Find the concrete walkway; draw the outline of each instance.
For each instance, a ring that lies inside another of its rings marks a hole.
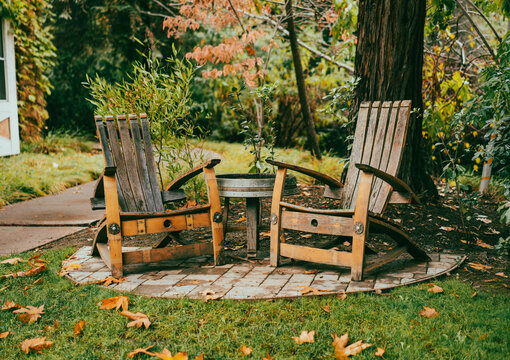
[[[100,219],[104,215],[104,211],[92,211],[90,206],[89,199],[92,195],[96,181],[70,188],[58,194],[38,198],[6,206],[0,209],[0,256],[30,250],[81,230]]]

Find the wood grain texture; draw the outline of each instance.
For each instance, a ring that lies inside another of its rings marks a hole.
[[[210,207],[209,217],[213,240],[213,252],[215,264],[220,266],[224,261],[224,257],[222,244],[224,239],[223,225],[223,221],[215,221],[214,217],[222,213],[221,205],[214,167],[220,162],[218,161],[211,160],[208,165],[203,166],[202,169],[204,173],[206,185],[207,186],[209,203]]]
[[[212,243],[208,242],[206,243],[198,243],[167,248],[149,249],[133,251],[123,253],[122,257],[125,264],[133,264],[157,262],[168,260],[184,259],[186,258],[204,255],[213,255],[213,248]]]
[[[351,265],[352,253],[325,249],[314,248],[303,246],[282,243],[280,244],[281,250],[281,256],[283,256],[299,260],[330,265],[350,267]]]
[[[280,259],[280,250],[282,230],[281,225],[281,219],[282,209],[280,203],[283,195],[285,179],[287,171],[286,167],[278,167],[276,175],[271,206],[270,221],[270,265],[275,267],[278,266]]]
[[[281,216],[281,228],[311,233],[335,235],[342,236],[353,236],[353,217],[344,217],[318,214],[314,214],[283,210]]]
[[[266,162],[279,168],[283,168],[301,173],[307,175],[316,179],[320,182],[335,188],[340,188],[344,186],[341,182],[334,178],[325,174],[323,174],[314,170],[309,169],[299,166],[285,163],[269,159],[267,159]]]

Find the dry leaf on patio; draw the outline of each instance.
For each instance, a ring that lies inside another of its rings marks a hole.
[[[112,284],[112,283],[119,284],[125,281],[127,279],[123,278],[115,278],[110,276],[106,278],[106,279],[98,281],[98,283],[104,285],[104,286],[108,286]]]
[[[28,305],[24,308],[21,308],[17,310],[13,311],[13,313],[19,313],[18,318],[21,322],[30,324],[35,322],[42,316],[40,315],[44,313],[44,305],[39,306],[41,307],[36,307]]]
[[[317,274],[321,271],[317,269],[313,269],[315,270],[307,270],[306,269],[305,274]]]
[[[237,224],[238,223],[245,221],[246,221],[246,217],[244,216],[243,216],[237,220]]]
[[[173,357],[171,353],[168,349],[164,348],[162,352],[160,353],[154,353],[153,356],[155,356],[163,360],[188,360],[188,356],[187,353],[183,352],[176,353]]]
[[[487,271],[490,269],[492,269],[492,266],[482,264],[478,262],[469,262],[468,264],[471,268],[482,271]]]
[[[384,352],[385,354],[385,349],[378,347],[377,346],[377,350],[374,354],[374,355],[379,357],[383,357]]]
[[[7,300],[5,304],[4,305],[3,304],[1,309],[4,310],[9,310],[15,308],[19,308],[23,307],[21,305],[11,301]]]
[[[339,338],[336,333],[331,335],[333,339],[332,344],[335,350],[335,360],[348,360],[349,356],[353,356],[358,354],[365,349],[373,345],[372,344],[364,343],[362,339],[348,346],[346,346],[349,340],[348,332],[340,337]]]
[[[81,320],[75,325],[74,330],[74,334],[77,335],[82,335],[82,331],[87,321]]]
[[[323,292],[328,292],[333,290],[331,289],[322,289],[312,288],[309,286],[298,286],[302,288],[300,291],[301,293],[301,295],[305,295],[309,293],[311,293],[314,295],[320,295],[322,291]]]
[[[239,351],[245,356],[247,356],[251,354],[253,350],[251,348],[244,345],[240,345],[242,346],[239,349]]]
[[[452,227],[446,226],[441,226],[440,229],[441,230],[450,232],[451,231],[456,230]]]
[[[134,313],[127,311],[123,311],[122,310],[121,315],[126,316],[128,319],[133,320],[127,324],[127,327],[131,327],[136,326],[136,328],[140,328],[141,326],[145,326],[146,330],[150,325],[151,323],[147,315],[144,314],[139,312],[135,313]]]
[[[43,338],[38,338],[28,339],[24,340],[21,344],[21,349],[27,354],[31,351],[39,353],[41,353],[43,348],[48,348],[52,346],[54,342],[50,341],[45,341],[46,337],[41,337]]]
[[[311,332],[306,331],[302,331],[299,337],[292,337],[294,341],[298,344],[309,343],[314,343],[315,341],[314,339],[315,331],[309,331]]]
[[[67,264],[63,266],[59,274],[59,276],[63,277],[64,276],[68,274],[70,270],[77,270],[81,269],[81,264],[79,263],[70,263],[72,264]]]
[[[207,302],[211,300],[215,300],[221,298],[221,295],[216,294],[213,290],[209,289],[208,289],[201,292],[200,293],[203,297],[204,302]]]
[[[419,312],[419,315],[429,318],[433,318],[439,316],[439,315],[435,309],[430,307],[424,306],[424,309]]]
[[[115,310],[119,310],[121,306],[123,311],[128,311],[128,301],[129,301],[128,297],[124,296],[117,296],[111,298],[103,299],[100,304],[100,309],[111,309],[115,308]]]
[[[444,293],[444,289],[434,284],[427,284],[433,286],[429,288],[426,290],[435,294],[440,293]]]
[[[26,260],[24,260],[18,257],[14,258],[12,258],[1,261],[0,264],[7,264],[14,265],[19,263],[20,262],[26,262]]]
[[[138,348],[128,353],[127,356],[128,358],[132,358],[136,355],[141,353],[146,354],[151,356],[155,356],[154,355],[153,353],[148,351],[150,349],[155,346],[153,345],[151,345],[145,348]]]
[[[185,279],[187,280],[183,280],[176,284],[174,285],[177,286],[182,286],[195,285],[200,284],[206,281],[202,280],[192,279]]]
[[[332,310],[329,305],[323,305],[325,306],[321,306],[321,309],[328,313],[331,313],[332,311]]]
[[[10,334],[12,333],[8,331],[6,332],[1,332],[0,335],[0,339],[4,339],[5,338]]]

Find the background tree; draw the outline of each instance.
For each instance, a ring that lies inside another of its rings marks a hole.
[[[435,195],[437,191],[425,168],[421,142],[423,106],[422,93],[422,79],[424,31],[426,12],[426,0],[393,0],[389,6],[386,2],[375,0],[360,0],[359,5],[358,30],[358,41],[355,60],[355,74],[360,78],[356,91],[357,107],[361,101],[387,101],[408,99],[412,100],[412,107],[418,110],[412,114],[409,125],[406,146],[400,172],[400,177],[419,193],[426,191]]]

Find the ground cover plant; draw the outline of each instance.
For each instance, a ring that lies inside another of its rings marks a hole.
[[[93,142],[78,137],[60,133],[50,133],[41,140],[22,144],[22,152],[18,155],[0,158],[0,206],[25,200],[36,197],[57,193],[69,187],[90,181],[98,177],[103,167],[102,155],[93,151]]]
[[[20,345],[25,339],[43,338],[53,343],[42,349],[39,358],[124,359],[132,350],[154,346],[149,352],[163,352],[165,347],[173,354],[187,352],[191,360],[203,353],[203,359],[259,359],[263,357],[274,359],[335,359],[331,333],[341,335],[349,332],[349,344],[361,340],[372,345],[357,355],[358,359],[375,359],[378,348],[385,350],[382,358],[403,359],[505,359],[509,351],[510,334],[506,329],[510,316],[510,299],[507,295],[485,289],[477,289],[459,280],[458,276],[434,281],[435,286],[424,284],[399,288],[384,294],[353,294],[346,297],[313,297],[290,300],[248,302],[223,300],[217,301],[159,299],[123,294],[95,285],[75,286],[68,280],[59,276],[61,261],[74,252],[73,248],[46,251],[33,261],[47,261],[47,270],[33,276],[0,279],[0,297],[4,310],[0,311],[0,333],[9,333],[1,340],[0,355],[4,360],[25,357]],[[121,302],[117,311],[104,300],[121,295],[128,297],[128,312],[146,314],[150,322],[149,328],[126,327],[130,320],[121,314]],[[0,264],[0,275],[27,269],[27,262],[14,264]],[[23,308],[30,306],[38,309],[32,323],[23,323],[19,305]],[[302,331],[315,331],[313,342],[298,343],[292,337],[299,338]],[[254,351],[247,357],[239,350],[243,345]],[[19,256],[26,261],[35,253],[26,253]],[[135,358],[149,358],[149,355],[139,354]]]

